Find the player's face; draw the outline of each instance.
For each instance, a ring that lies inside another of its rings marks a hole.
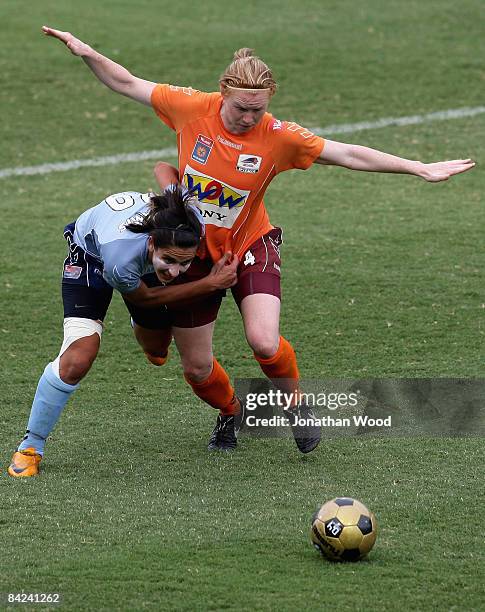
[[[269,91],[264,91],[258,92],[239,90],[230,90],[224,95],[221,110],[221,117],[225,127],[228,131],[234,134],[243,134],[254,128],[262,118],[268,107],[270,98]]]
[[[149,238],[148,249],[148,256],[154,268],[155,273],[158,279],[164,283],[168,283],[172,281],[180,274],[186,272],[195,257],[196,251],[196,247],[184,248],[174,246],[161,248],[154,247],[151,238]]]

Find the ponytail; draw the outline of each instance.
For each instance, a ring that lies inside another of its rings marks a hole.
[[[153,195],[150,199],[150,210],[138,220],[126,225],[126,229],[134,233],[145,233],[151,235],[155,249],[173,246],[183,248],[189,248],[198,246],[204,234],[204,225],[202,217],[197,207],[193,204],[193,200],[188,192],[184,194],[180,186],[158,195]]]

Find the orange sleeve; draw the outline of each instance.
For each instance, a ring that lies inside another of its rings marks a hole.
[[[276,173],[292,169],[308,169],[322,151],[325,143],[324,139],[314,134],[305,128],[293,122],[280,122],[276,121],[276,127],[270,127],[273,135],[272,142],[272,146],[276,169]]]
[[[210,94],[198,91],[188,87],[182,87],[165,84],[159,84],[152,90],[151,101],[153,109],[160,119],[170,128],[179,133],[187,123],[205,114],[210,113],[210,106],[215,94]]]

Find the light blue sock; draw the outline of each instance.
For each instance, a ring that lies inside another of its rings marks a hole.
[[[71,385],[64,382],[55,374],[52,367],[52,363],[48,363],[39,381],[33,402],[25,436],[18,448],[19,451],[24,450],[30,447],[34,447],[37,453],[43,456],[46,439],[56,424],[61,414],[63,409],[72,393],[79,387],[79,384]]]

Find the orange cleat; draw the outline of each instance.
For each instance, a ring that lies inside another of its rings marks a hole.
[[[31,447],[24,450],[15,452],[12,458],[12,461],[8,469],[8,474],[14,477],[31,477],[39,474],[39,466],[42,456],[36,452],[34,448]]]

